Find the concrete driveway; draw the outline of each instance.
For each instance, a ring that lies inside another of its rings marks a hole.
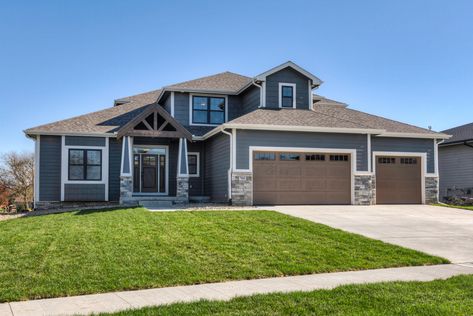
[[[385,205],[381,206],[287,206],[261,207],[261,209],[271,209],[286,214],[302,218],[390,243],[421,251],[446,258],[455,263],[473,262],[473,211],[423,205]]]

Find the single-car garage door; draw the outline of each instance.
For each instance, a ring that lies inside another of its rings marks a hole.
[[[351,157],[347,154],[279,152],[253,152],[253,180],[254,204],[258,205],[295,204],[351,204]]]
[[[379,156],[376,159],[376,204],[418,204],[422,203],[422,195],[421,190],[422,186],[421,171],[421,157],[405,157]]]

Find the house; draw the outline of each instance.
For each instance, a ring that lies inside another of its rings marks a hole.
[[[73,203],[144,203],[150,201],[186,202],[190,200],[209,200],[217,202],[230,202],[236,205],[269,204],[350,204],[365,205],[391,203],[429,203],[438,201],[438,145],[447,135],[354,110],[345,104],[312,93],[323,83],[314,74],[289,61],[253,77],[227,72],[167,86],[157,90],[115,100],[113,107],[96,112],[28,129],[24,133],[36,141],[36,181],[35,204],[37,208],[59,207]]]
[[[468,197],[473,199],[473,123],[464,125],[446,130],[442,132],[453,136],[449,139],[439,144],[439,163],[440,185],[440,199],[445,201],[451,198],[462,198]]]

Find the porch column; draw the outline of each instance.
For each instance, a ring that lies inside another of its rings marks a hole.
[[[180,138],[179,141],[178,167],[177,174],[177,181],[176,197],[179,202],[187,203],[189,200],[189,179],[188,168],[187,145],[187,140],[184,138]]]
[[[120,173],[120,204],[131,204],[132,202],[133,187],[132,170],[132,163],[131,154],[132,150],[131,145],[132,141],[130,136],[124,136],[122,140],[121,168]]]

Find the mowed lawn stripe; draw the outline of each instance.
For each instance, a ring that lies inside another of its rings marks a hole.
[[[0,301],[9,301],[168,286],[326,272],[446,263],[447,260],[374,240],[275,212],[265,211],[210,211],[154,213],[138,208],[103,211],[82,211],[35,217],[27,217],[0,222]]]

